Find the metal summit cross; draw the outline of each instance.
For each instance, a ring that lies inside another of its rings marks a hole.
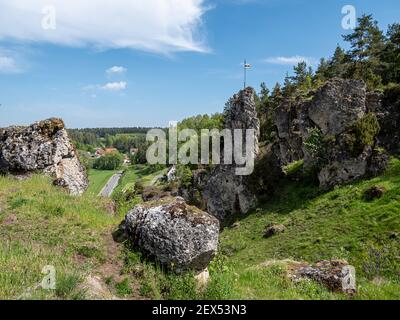
[[[244,65],[244,89],[246,89],[247,75],[247,69],[250,69],[252,67],[250,63],[249,65],[246,61],[246,58],[244,61],[243,67]]]

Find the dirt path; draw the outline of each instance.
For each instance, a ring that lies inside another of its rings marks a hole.
[[[114,241],[111,232],[103,235],[102,243],[103,242],[105,258],[103,263],[99,266],[86,278],[85,285],[89,297],[96,299],[107,300],[141,300],[145,299],[140,295],[140,284],[139,279],[135,279],[133,275],[129,274],[123,274],[124,261],[123,260],[123,245]],[[118,297],[115,288],[115,284],[120,283],[127,278],[129,278],[132,291],[131,295],[124,297]]]

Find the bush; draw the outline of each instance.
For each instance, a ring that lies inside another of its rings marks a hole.
[[[192,184],[193,173],[192,172],[189,167],[189,166],[182,165],[178,165],[177,168],[176,176],[180,186],[186,189],[190,188]]]
[[[122,165],[123,161],[123,156],[119,153],[112,153],[101,157],[95,160],[93,167],[94,169],[103,170],[115,170],[119,168]]]
[[[354,127],[356,138],[358,143],[362,144],[364,146],[373,146],[375,142],[375,136],[380,132],[380,127],[378,121],[374,113],[368,113],[367,115],[357,121]]]
[[[92,168],[93,168],[93,164],[94,162],[90,155],[89,155],[87,151],[80,150],[78,151],[79,159],[80,161],[83,166],[88,170]]]
[[[328,159],[326,159],[327,153],[327,142],[324,138],[322,131],[318,128],[312,128],[308,129],[309,137],[304,143],[305,148],[309,153],[314,162],[314,165],[319,168],[323,167]]]

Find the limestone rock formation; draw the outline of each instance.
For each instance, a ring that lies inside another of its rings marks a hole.
[[[306,168],[317,164],[320,168],[318,177],[322,188],[327,188],[365,176],[371,173],[377,174],[382,168],[375,167],[370,170],[373,156],[375,143],[379,128],[375,114],[367,112],[367,98],[366,85],[361,81],[355,80],[333,79],[317,90],[313,98],[303,104],[299,115],[300,121],[300,128],[304,146],[305,162]],[[311,150],[306,145],[313,143]]]
[[[35,123],[27,127],[19,127],[15,126],[7,128],[0,129],[0,173],[7,174],[7,173],[16,174],[35,172],[42,172],[55,178],[54,184],[65,187],[71,194],[78,195],[84,192],[88,186],[88,180],[85,169],[80,162],[78,158],[77,153],[70,140],[64,124],[62,120],[54,118]]]
[[[363,117],[366,112],[366,86],[363,81],[338,79],[334,79],[327,83],[317,91],[312,101],[308,104],[307,113],[308,118],[321,130],[324,136],[334,136],[342,133],[355,121]]]
[[[234,160],[232,165],[227,165],[223,164],[219,165],[211,172],[204,190],[203,195],[207,211],[211,214],[222,220],[236,213],[245,213],[249,210],[256,200],[255,194],[251,190],[249,186],[249,176],[245,176],[237,175],[237,166]],[[241,91],[228,101],[224,116],[224,127],[231,130],[240,129],[244,130],[244,134],[242,141],[244,146],[246,141],[245,132],[246,129],[254,129],[256,133],[254,151],[256,156],[258,153],[258,139],[260,131],[260,123],[257,115],[254,97],[255,92],[251,87]]]
[[[121,223],[120,230],[130,238],[135,246],[144,253],[152,257],[165,266],[177,272],[192,270],[200,271],[204,270],[217,252],[219,233],[219,221],[214,217],[194,207],[188,206],[183,199],[178,197],[173,199],[164,199],[160,201],[137,206],[126,215],[125,220]]]

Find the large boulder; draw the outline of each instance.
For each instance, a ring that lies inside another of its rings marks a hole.
[[[243,175],[238,175],[236,170],[239,166],[233,160],[233,164],[222,164],[215,167],[209,177],[203,193],[204,200],[206,204],[207,212],[215,216],[221,221],[237,213],[247,213],[256,200],[256,196],[251,190],[249,186],[249,176]],[[224,128],[233,131],[236,129],[242,129],[244,134],[242,138],[242,145],[245,146],[246,142],[245,129],[252,129],[255,131],[254,148],[254,159],[258,153],[258,139],[260,132],[260,123],[257,114],[254,98],[255,91],[251,88],[247,88],[235,95],[227,103],[224,116]],[[221,163],[224,161],[222,156]]]
[[[127,235],[139,250],[153,258],[166,267],[178,272],[189,270],[194,270],[201,271],[205,269],[217,252],[220,227],[219,222],[216,218],[194,207],[187,205],[183,199],[178,197],[171,199],[163,199],[158,202],[150,202],[143,205],[139,205],[127,213],[124,221],[121,223],[120,230]]]
[[[7,174],[17,174],[33,172],[42,172],[54,177],[54,184],[65,187],[71,194],[78,195],[84,192],[88,186],[88,179],[85,169],[80,162],[76,151],[69,138],[62,119],[51,119],[37,122],[27,127],[21,127],[13,126],[8,128],[0,129],[0,173]]]

